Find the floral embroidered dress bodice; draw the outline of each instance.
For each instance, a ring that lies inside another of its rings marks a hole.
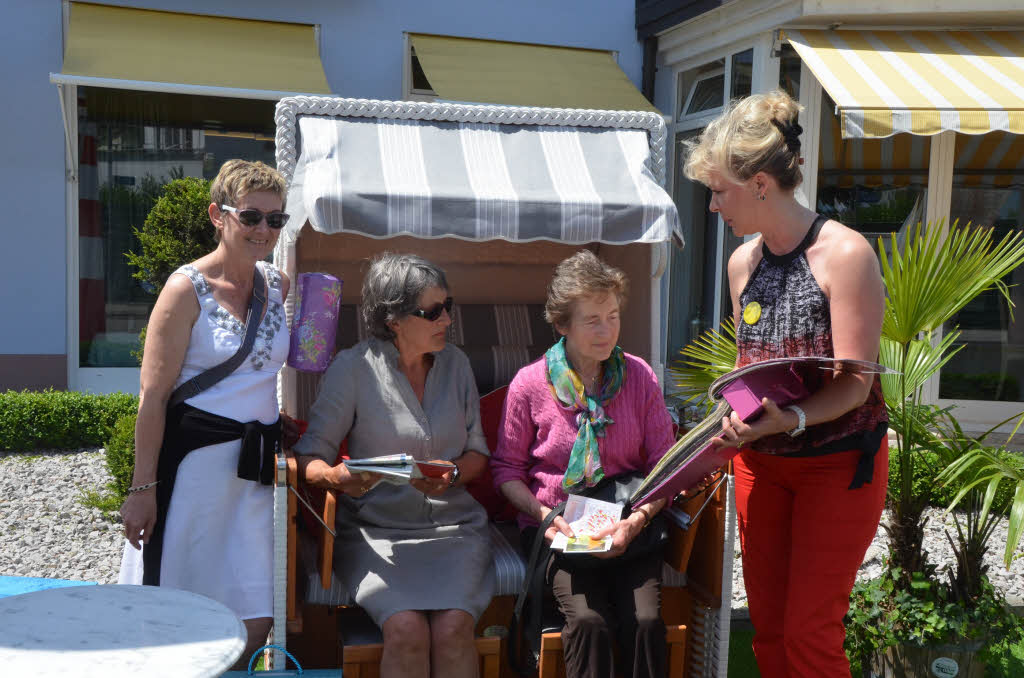
[[[288,354],[289,338],[283,303],[281,273],[273,266],[265,262],[259,262],[268,290],[267,304],[251,351],[242,364],[226,378],[185,402],[200,409],[244,422],[257,419],[266,425],[277,419],[279,410],[276,398],[276,377]],[[192,283],[200,306],[200,314],[193,326],[181,371],[174,388],[200,373],[228,359],[237,352],[245,333],[244,320],[237,319],[217,302],[206,279],[191,263],[178,269],[174,272],[188,277]]]

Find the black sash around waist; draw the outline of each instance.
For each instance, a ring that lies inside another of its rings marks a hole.
[[[241,479],[255,481],[265,485],[273,485],[274,460],[281,440],[281,424],[280,419],[268,425],[255,421],[243,423],[199,409],[185,403],[168,408],[157,470],[157,518],[148,543],[143,550],[144,585],[159,585],[164,529],[178,467],[186,455],[193,450],[238,439],[242,441],[236,474]]]

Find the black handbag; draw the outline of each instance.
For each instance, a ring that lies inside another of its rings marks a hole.
[[[545,575],[551,550],[543,535],[556,517],[563,514],[567,503],[563,501],[548,513],[536,532],[521,589],[517,597],[507,647],[509,664],[520,675],[527,676],[536,671],[538,663]],[[669,539],[667,521],[659,512],[633,540],[622,555],[610,559],[581,554],[556,554],[559,566],[565,569],[597,569],[639,558],[652,556],[663,551]],[[628,511],[629,499],[645,477],[641,471],[604,479],[596,485],[575,494],[624,505],[622,519]],[[524,627],[523,618],[529,600],[528,617]],[[525,662],[521,650],[524,646],[529,649]]]
[[[570,570],[599,568],[663,552],[669,540],[668,525],[664,516],[660,512],[651,518],[650,522],[630,543],[625,552],[613,559],[599,558],[591,555],[556,553],[555,556],[562,568]],[[610,478],[606,478],[596,485],[576,494],[603,501],[622,504],[624,508],[620,519],[627,517],[630,512],[629,501],[644,479],[646,474],[635,472]],[[563,515],[565,507],[565,501],[550,513]],[[543,541],[544,528],[538,531],[538,535]]]

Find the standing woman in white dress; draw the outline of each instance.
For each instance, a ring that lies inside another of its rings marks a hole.
[[[222,602],[244,621],[249,638],[240,665],[266,640],[272,620],[272,458],[280,442],[281,425],[276,397],[276,376],[288,353],[288,333],[283,306],[290,280],[264,260],[271,252],[288,217],[283,211],[287,187],[281,174],[261,162],[226,161],[212,184],[209,214],[219,244],[214,251],[172,273],[157,300],[150,318],[142,366],[133,485],[121,510],[127,540],[120,582],[153,584],[192,591]],[[237,368],[215,384],[178,404],[168,403],[175,388],[236,354],[246,333],[246,319],[255,284],[255,268],[262,278],[266,302],[252,349]]]

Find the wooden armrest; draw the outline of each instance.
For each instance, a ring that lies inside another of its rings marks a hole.
[[[672,517],[668,515],[669,535],[669,541],[665,551],[664,561],[678,572],[685,573],[694,547],[702,515],[697,512],[707,497],[706,493],[701,493],[673,506],[666,507],[665,511],[680,511],[686,514],[690,521],[687,527],[680,526]]]
[[[721,605],[725,526],[725,504],[727,500],[727,486],[723,482],[714,493],[701,515],[699,523],[692,529],[694,542],[692,549],[699,553],[700,557],[691,560],[687,565],[687,586],[695,596],[705,601],[713,608]],[[707,497],[706,493],[701,493],[701,504]]]
[[[335,538],[330,531],[320,526],[319,552],[320,556],[319,568],[321,585],[325,590],[330,589],[333,575],[333,553]],[[337,501],[336,490],[325,489],[324,505],[322,517],[324,523],[331,526],[335,525]]]
[[[297,582],[298,538],[297,530],[298,506],[297,498],[291,490],[297,488],[298,478],[297,460],[291,449],[283,449],[281,453],[285,457],[286,466],[287,500],[286,577],[286,619],[290,629],[301,628],[301,620],[298,614],[297,593]]]

